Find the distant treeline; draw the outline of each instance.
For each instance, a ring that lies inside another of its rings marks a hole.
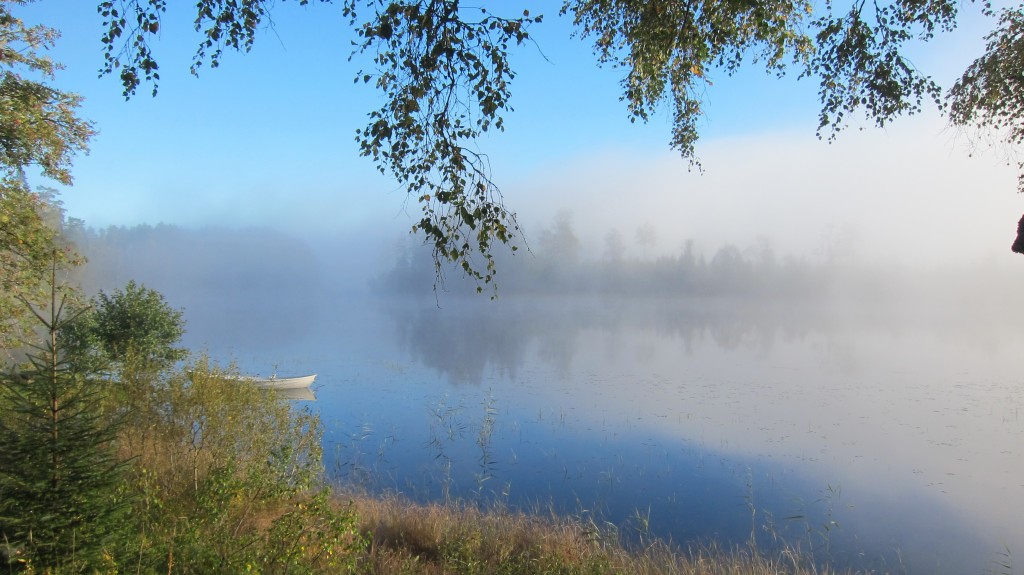
[[[833,300],[907,308],[928,306],[944,314],[957,313],[973,318],[986,317],[1005,321],[1010,310],[1024,309],[1012,304],[1024,287],[1024,267],[1014,254],[974,261],[951,261],[940,267],[918,268],[909,263],[866,262],[841,245],[806,250],[815,256],[780,255],[766,239],[741,247],[732,244],[705,250],[695,241],[686,241],[671,251],[656,252],[656,231],[640,228],[633,239],[610,230],[601,242],[582,242],[567,217],[559,217],[545,230],[530,235],[528,249],[495,251],[498,296],[716,297],[747,301],[803,302]],[[263,227],[194,229],[170,225],[92,228],[73,222],[67,234],[90,264],[79,268],[79,279],[87,294],[118,288],[133,279],[163,293],[174,306],[188,308],[191,323],[197,320],[194,313],[216,306],[231,307],[241,313],[251,309],[303,309],[370,294],[424,297],[473,295],[480,286],[486,298],[492,287],[478,285],[455,268],[443,269],[439,284],[430,249],[412,236],[403,236],[397,250],[385,251],[388,242],[366,233],[350,233],[342,240],[308,242],[287,233]]]
[[[752,296],[777,298],[804,298],[826,294],[831,286],[839,261],[829,258],[816,261],[791,256],[779,257],[767,240],[743,249],[733,245],[722,246],[708,256],[692,241],[685,242],[675,254],[647,258],[643,253],[627,256],[624,242],[616,231],[607,234],[601,254],[587,256],[568,219],[559,219],[548,229],[539,234],[535,246],[513,253],[504,252],[496,255],[498,293],[521,295],[585,294],[592,295],[661,297],[684,296]],[[430,285],[438,277],[430,255],[418,246],[407,246],[389,271],[381,276],[376,285],[381,291],[406,294],[421,293],[424,285]],[[444,291],[458,293],[476,291],[477,284],[464,278],[458,269],[445,269],[440,276]],[[642,248],[644,238],[654,233],[640,229],[637,235]]]
[[[246,298],[293,299],[326,290],[339,291],[345,283],[371,285],[374,292],[387,294],[430,295],[437,276],[430,250],[409,237],[397,251],[393,262],[374,260],[374,270],[348,260],[343,246],[311,245],[291,235],[267,228],[188,228],[167,224],[89,228],[78,222],[71,225],[67,235],[90,264],[79,269],[79,280],[87,293],[118,287],[133,279],[163,292],[171,301],[246,293]],[[496,251],[497,286],[501,294],[542,295],[585,294],[621,296],[760,296],[804,298],[825,293],[833,282],[838,264],[835,258],[808,259],[777,255],[767,240],[743,249],[728,244],[707,255],[692,241],[685,242],[675,254],[650,257],[642,240],[654,232],[638,233],[639,249],[628,255],[624,240],[617,233],[609,233],[599,250],[583,246],[567,218],[561,218],[531,239],[528,249]],[[455,268],[443,270],[444,290],[455,293],[475,293],[477,285]]]
[[[263,228],[230,229],[226,228],[191,229],[170,225],[141,225],[130,227],[113,226],[100,229],[87,228],[79,223],[69,231],[70,238],[80,253],[88,259],[88,265],[79,268],[79,280],[88,294],[121,286],[130,280],[136,280],[162,292],[172,301],[212,296],[229,297],[233,294],[245,293],[247,298],[278,298],[309,293],[320,286],[317,259],[306,244],[281,232]]]

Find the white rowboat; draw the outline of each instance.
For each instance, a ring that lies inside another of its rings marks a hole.
[[[314,374],[305,376],[284,378],[275,376],[264,378],[252,376],[241,376],[238,380],[249,383],[261,388],[282,390],[299,389],[308,388],[314,381],[318,375]]]

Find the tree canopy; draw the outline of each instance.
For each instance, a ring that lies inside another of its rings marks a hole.
[[[0,372],[0,441],[4,447],[0,453],[0,556],[13,572],[23,572],[27,561],[29,572],[82,573],[95,570],[109,551],[124,542],[126,505],[130,498],[123,489],[125,467],[119,460],[114,443],[120,428],[101,417],[103,390],[98,373],[80,369],[68,362],[58,334],[78,311],[57,282],[57,262],[52,263],[49,285],[51,302],[44,309],[33,307],[32,311],[39,324],[42,342],[33,344],[26,363]]]
[[[11,13],[11,6],[25,4],[25,0],[6,0],[0,3],[0,350],[22,344],[33,320],[28,308],[46,302],[45,280],[55,260],[66,261],[73,259],[71,251],[58,239],[64,215],[53,193],[47,190],[32,191],[27,182],[28,169],[37,168],[43,176],[65,184],[71,184],[71,161],[75,153],[85,151],[94,130],[91,123],[76,116],[81,101],[77,95],[60,91],[46,84],[60,67],[45,54],[59,35],[57,31],[43,26],[29,26]]]
[[[908,57],[908,47],[955,28],[963,5],[955,0],[827,1],[824,5],[803,0],[564,0],[559,11],[573,20],[579,37],[591,40],[599,63],[622,70],[622,96],[632,120],[646,121],[661,105],[672,110],[671,146],[694,165],[699,166],[696,144],[708,86],[714,74],[731,74],[745,65],[757,65],[779,76],[790,72],[817,82],[820,102],[818,136],[832,139],[855,117],[861,115],[880,126],[930,105],[947,110],[953,124],[1007,130],[1006,141],[1017,145],[1024,136],[1021,114],[1020,31],[1024,7],[1003,8],[985,54],[975,61],[947,94],[929,73],[918,69]],[[518,232],[515,215],[505,208],[485,155],[474,142],[486,132],[503,129],[503,116],[510,111],[511,84],[517,74],[510,66],[509,49],[531,41],[530,31],[543,17],[500,3],[501,16],[488,7],[466,6],[459,0],[336,0],[358,38],[352,56],[366,62],[354,81],[373,85],[383,96],[382,107],[368,111],[367,124],[354,135],[362,155],[370,157],[382,173],[392,175],[422,207],[422,217],[412,228],[433,245],[436,265],[448,259],[485,284],[494,278],[493,243],[511,243]],[[160,31],[166,0],[105,0],[98,5],[104,28],[104,73],[118,73],[127,98],[148,81],[156,94],[159,66],[148,42]],[[191,70],[219,65],[224,49],[249,51],[260,31],[272,26],[270,15],[276,3],[269,0],[197,0],[194,27],[200,37]],[[988,16],[998,15],[987,0],[975,5]]]
[[[184,332],[183,313],[167,304],[162,294],[130,280],[122,290],[115,290],[109,294],[102,291],[93,299],[91,309],[75,320],[67,331],[67,344],[76,351],[93,349],[104,356],[105,360],[124,367],[130,363],[147,370],[158,370],[168,367],[186,356],[185,349],[176,347]]]
[[[1003,9],[999,15],[999,26],[988,35],[985,53],[974,61],[949,91],[949,118],[956,125],[977,127],[991,130],[1008,145],[1015,146],[1024,143],[1024,6]],[[1018,188],[1024,192],[1024,162],[1019,162]]]
[[[38,78],[49,81],[61,67],[44,54],[60,36],[57,31],[41,25],[29,26],[10,12],[10,5],[25,4],[25,0],[6,0],[0,3],[0,118],[0,170],[5,181],[23,179],[27,167],[34,165],[39,167],[44,175],[65,184],[71,184],[70,168],[72,155],[87,149],[87,142],[94,133],[93,124],[79,118],[75,113],[82,100],[79,96],[57,90]]]

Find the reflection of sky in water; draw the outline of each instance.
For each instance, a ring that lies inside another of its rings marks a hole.
[[[482,302],[439,309],[432,301],[355,306],[321,315],[302,307],[264,320],[266,329],[211,313],[189,323],[195,338],[233,342],[212,354],[234,357],[245,371],[319,372],[318,403],[327,431],[326,457],[333,472],[376,489],[395,489],[421,499],[454,496],[545,508],[623,523],[628,534],[641,518],[649,518],[651,532],[681,542],[715,536],[739,543],[750,536],[752,523],[761,542],[771,539],[766,526],[802,543],[840,559],[866,553],[859,566],[890,566],[900,560],[917,572],[982,572],[1005,546],[1019,551],[1024,532],[1019,513],[1024,507],[1024,401],[1014,361],[1019,338],[1004,342],[990,331],[952,322],[886,324],[849,314],[734,309],[729,306],[599,305],[595,302]],[[822,526],[833,518],[841,529],[826,533]],[[226,310],[219,313],[243,317],[251,310]]]

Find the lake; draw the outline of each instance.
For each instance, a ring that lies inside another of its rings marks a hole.
[[[715,300],[607,300],[583,298],[428,299],[375,299],[339,302],[267,302],[254,313],[252,304],[212,303],[188,309],[188,343],[248,372],[317,373],[317,401],[306,404],[323,415],[327,469],[336,480],[380,492],[397,491],[419,501],[452,499],[572,515],[634,541],[657,535],[682,545],[714,539],[740,545],[753,538],[768,549],[782,540],[842,566],[914,573],[1009,572],[1007,555],[1024,551],[1024,384],[1020,359],[1024,338],[1020,316],[977,302],[943,309],[813,305],[799,302],[771,305]]]

